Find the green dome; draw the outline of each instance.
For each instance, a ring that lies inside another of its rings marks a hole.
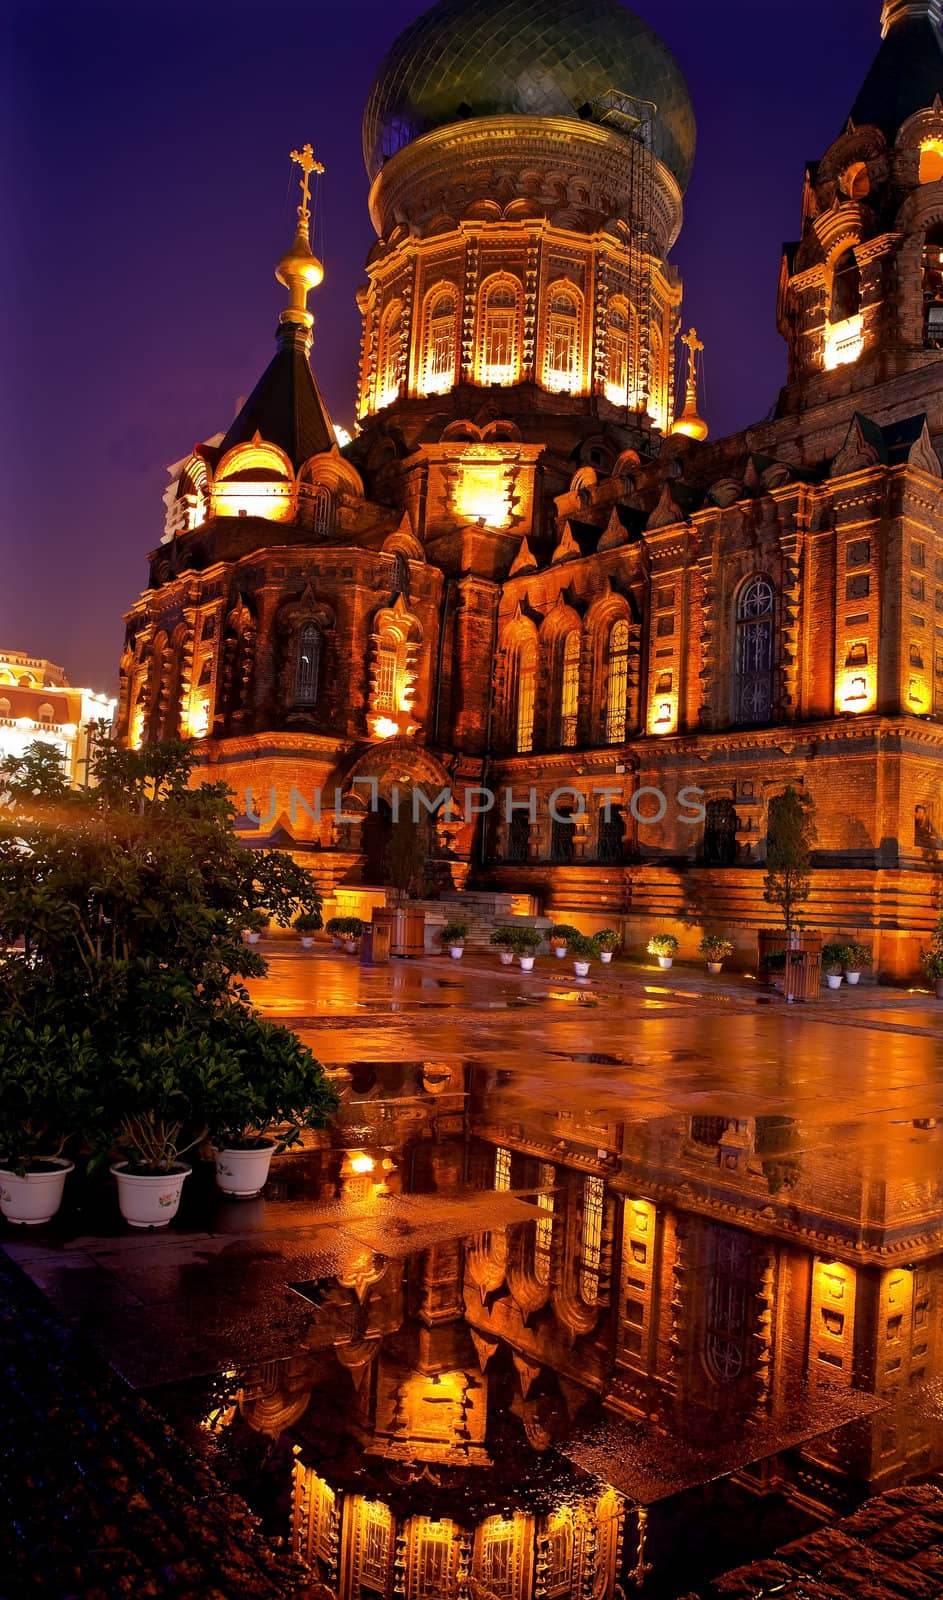
[[[602,120],[602,110],[592,104],[612,93],[655,103],[652,147],[684,189],[692,166],[697,133],[687,85],[675,59],[654,31],[616,0],[440,0],[401,35],[382,62],[368,100],[363,119],[364,159],[372,180],[390,155],[430,130],[468,117],[509,113]]]

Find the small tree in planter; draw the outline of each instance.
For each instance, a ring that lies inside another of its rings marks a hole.
[[[579,978],[585,978],[589,973],[591,961],[598,951],[598,947],[593,938],[577,932],[569,941],[568,947],[569,953],[573,960],[575,975]]]
[[[490,944],[498,948],[502,965],[511,965],[514,958],[516,929],[508,926],[497,928],[491,935]]]
[[[927,979],[934,985],[936,997],[943,1000],[943,915],[936,924],[929,947],[925,950],[921,948],[920,957]]]
[[[511,941],[510,949],[517,955],[522,971],[529,971],[533,968],[537,950],[543,941],[541,933],[534,928],[523,926],[510,929]]]
[[[440,930],[438,936],[441,943],[449,949],[450,956],[456,960],[461,959],[468,932],[468,924],[461,920],[453,920],[444,925]]]
[[[64,1146],[95,1119],[94,1084],[97,1055],[90,1034],[77,1035],[65,1027],[34,1029],[8,1016],[0,1019],[0,1210],[11,1222],[35,1224],[48,1222],[60,1206],[66,1178],[75,1163],[63,1157]]]
[[[560,959],[565,958],[571,939],[581,937],[580,930],[573,926],[566,923],[552,926],[548,936],[550,944],[555,956]]]
[[[851,986],[859,983],[862,972],[868,970],[872,966],[873,958],[872,947],[852,940],[847,947],[847,956],[845,966],[845,979]]]
[[[659,934],[651,937],[647,946],[648,953],[657,958],[659,966],[664,969],[670,968],[679,947],[679,940],[672,934]]]
[[[733,944],[729,939],[721,935],[708,933],[701,939],[699,948],[706,961],[708,971],[715,976],[720,973],[724,962],[733,952]]]
[[[332,937],[337,948],[347,949],[349,953],[356,948],[357,943],[362,937],[364,924],[360,918],[355,916],[336,916],[329,919],[326,925],[326,930]]]
[[[764,882],[764,899],[781,910],[784,934],[761,930],[759,939],[761,968],[766,954],[780,939],[792,954],[785,966],[784,991],[788,1000],[814,996],[819,990],[821,939],[819,934],[802,934],[797,913],[811,894],[811,856],[816,837],[815,807],[811,796],[788,786],[784,792],[770,802],[767,838],[767,872]]]
[[[303,948],[310,948],[314,941],[313,935],[322,927],[322,920],[319,913],[303,912],[294,919],[293,926],[300,937],[300,941]]]
[[[599,931],[592,936],[592,941],[595,953],[597,953],[601,962],[606,965],[610,964],[614,953],[619,948],[620,940],[618,933],[612,929],[604,929]]]
[[[424,949],[425,912],[409,903],[424,896],[428,888],[428,830],[405,810],[393,824],[384,855],[385,881],[392,891],[393,903],[396,909],[391,946],[394,955],[411,957],[422,954]]]
[[[822,970],[829,988],[838,989],[841,985],[849,954],[849,947],[843,943],[833,942],[824,944],[822,951]]]

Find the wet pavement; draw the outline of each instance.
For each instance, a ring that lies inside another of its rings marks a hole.
[[[471,1600],[685,1594],[847,1513],[870,1496],[943,1470],[943,1011],[927,995],[860,985],[796,1007],[748,980],[677,968],[666,974],[616,963],[577,984],[568,963],[544,957],[529,975],[478,952],[367,969],[336,951],[271,942],[256,1002],[297,1029],[336,1079],[344,1104],[336,1127],[276,1161],[263,1200],[219,1199],[207,1163],[195,1170],[172,1231],[139,1236],[121,1231],[110,1192],[78,1187],[62,1218],[46,1230],[5,1230],[3,1244],[64,1317],[169,1418],[262,1519],[267,1532],[342,1599]]]

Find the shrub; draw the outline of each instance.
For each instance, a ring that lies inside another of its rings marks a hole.
[[[589,961],[598,955],[598,946],[592,937],[577,932],[568,942],[568,952],[574,960]]]
[[[648,942],[647,950],[650,955],[657,957],[672,957],[677,953],[679,946],[679,940],[673,935],[665,933],[652,936]]]
[[[788,952],[784,949],[770,952],[764,957],[762,964],[762,970],[765,974],[781,972],[785,971]]]
[[[833,942],[824,944],[822,950],[822,969],[826,976],[836,976],[843,973],[848,963],[849,947],[846,943]]]
[[[815,808],[812,798],[788,786],[782,795],[773,798],[770,803],[767,837],[767,872],[764,882],[764,896],[766,902],[779,906],[787,932],[796,924],[796,909],[809,898],[811,891],[811,851],[816,839]]]
[[[68,1141],[80,1137],[98,1118],[95,1083],[98,1060],[90,1032],[78,1034],[64,1026],[35,1028],[18,1023],[12,1016],[0,1018],[0,1167],[21,1176],[42,1161],[60,1156]]]
[[[298,933],[306,935],[318,931],[322,925],[322,919],[319,913],[303,912],[294,919],[293,926]]]
[[[354,916],[337,916],[329,919],[325,927],[325,931],[334,937],[347,938],[358,938],[362,936],[364,925],[361,918]]]
[[[603,952],[613,952],[618,949],[621,941],[617,932],[612,929],[604,929],[595,933],[591,938],[596,950]]]
[[[873,960],[872,947],[852,940],[847,947],[846,971],[852,972],[866,970],[871,967]]]
[[[518,930],[507,925],[496,929],[492,934],[490,940],[491,945],[502,949],[513,950],[515,937]]]
[[[943,915],[937,923],[932,936],[930,946],[925,950],[921,948],[920,957],[927,979],[935,983],[943,977]]]
[[[571,940],[575,937],[580,937],[580,930],[573,926],[565,924],[554,925],[550,930],[548,937],[551,945],[562,944],[569,946]]]
[[[722,935],[708,933],[701,939],[699,948],[701,953],[709,963],[718,963],[724,961],[733,953],[733,942]]]
[[[535,928],[524,926],[508,929],[511,937],[507,946],[520,956],[534,954],[539,948],[543,940],[542,934]]]
[[[468,924],[460,920],[453,920],[444,925],[439,932],[438,937],[441,943],[448,946],[459,946],[464,945],[468,932]]]

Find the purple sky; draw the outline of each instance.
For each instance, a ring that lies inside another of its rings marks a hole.
[[[328,169],[320,190],[326,282],[316,294],[315,368],[336,422],[352,423],[359,330],[354,295],[371,238],[360,144],[360,113],[378,61],[397,33],[425,8],[422,0],[334,4],[233,0],[13,1],[0,93],[6,104],[6,201],[0,259],[0,292],[14,323],[2,394],[5,501],[0,643],[62,663],[74,683],[112,689],[122,640],[122,615],[146,578],[145,556],[161,538],[166,465],[227,424],[269,359],[282,292],[272,266],[291,239],[296,199],[290,191],[288,150],[310,138]],[[880,0],[636,0],[635,8],[674,50],[690,84],[700,135],[684,230],[674,253],[685,283],[684,314],[705,336],[706,413],[715,436],[757,420],[769,411],[784,373],[784,350],[773,324],[781,242],[797,235],[804,160],[819,156],[840,131],[879,42]]]

